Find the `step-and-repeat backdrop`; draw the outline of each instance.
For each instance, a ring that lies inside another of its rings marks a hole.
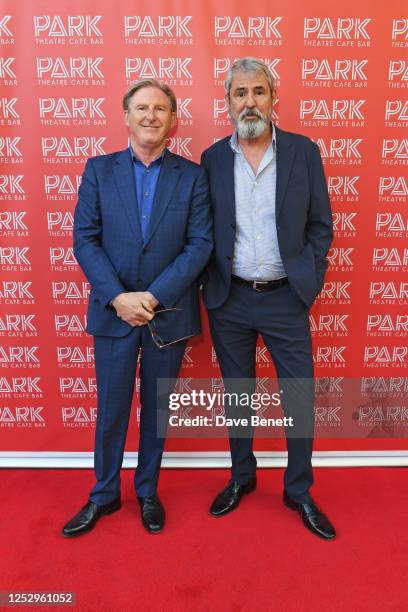
[[[405,374],[408,361],[408,183],[405,171],[408,157],[407,54],[408,19],[404,15],[404,0],[382,3],[346,0],[339,4],[315,0],[283,3],[179,0],[110,2],[106,0],[12,2],[4,0],[0,3],[0,243],[0,450],[5,451],[92,451],[96,412],[96,393],[92,340],[85,332],[89,287],[72,253],[72,216],[86,158],[125,148],[128,142],[120,103],[125,89],[138,78],[153,77],[167,82],[178,97],[178,124],[168,143],[170,150],[198,162],[203,149],[231,132],[222,83],[234,58],[250,55],[267,62],[276,80],[278,93],[273,120],[284,129],[305,134],[319,144],[328,182],[334,216],[335,238],[329,253],[330,265],[323,290],[310,314],[317,377],[336,384],[349,377],[362,377],[371,390],[406,392]],[[219,372],[203,310],[204,334],[190,343],[184,357],[182,376],[219,379]],[[406,439],[387,436],[387,427],[379,427],[380,435],[343,439],[318,439],[316,449],[406,449]],[[408,421],[397,392],[394,403],[387,401],[365,412],[374,427],[390,419]],[[169,440],[168,450],[226,450],[224,440]],[[257,354],[258,373],[262,378],[275,375],[269,355],[260,341]],[[136,449],[139,400],[137,383],[128,449]],[[258,449],[280,449],[282,441],[258,440]],[[318,416],[338,426],[338,413],[328,411]]]

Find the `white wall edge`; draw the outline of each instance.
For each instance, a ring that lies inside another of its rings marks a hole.
[[[313,455],[313,465],[317,467],[355,467],[374,466],[397,467],[408,466],[408,450],[392,451],[316,451]],[[0,452],[0,468],[93,468],[93,452]],[[163,457],[162,468],[230,468],[230,457],[228,452],[166,452]],[[283,452],[261,451],[255,453],[259,468],[278,468],[285,467],[287,454]],[[123,468],[135,468],[137,464],[137,452],[125,453]]]

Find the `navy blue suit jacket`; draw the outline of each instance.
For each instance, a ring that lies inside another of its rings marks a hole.
[[[165,308],[177,307],[183,310],[167,316],[168,324],[172,326],[172,335],[177,338],[200,333],[200,323],[197,278],[207,263],[212,249],[212,228],[207,181],[204,170],[196,164],[166,150],[162,163],[146,239],[142,236],[137,205],[134,176],[130,151],[126,150],[89,159],[84,170],[74,217],[74,253],[91,286],[89,302],[87,330],[90,334],[119,337],[127,335],[133,328],[119,318],[110,303],[119,293],[130,291],[150,291]]]
[[[310,306],[323,286],[324,275],[328,264],[326,257],[332,238],[332,219],[329,198],[319,150],[316,144],[306,137],[276,128],[276,160],[277,168],[276,191],[276,224],[280,253],[290,286],[306,306]],[[219,307],[226,301],[230,291],[232,260],[235,235],[234,155],[227,137],[217,142],[203,153],[201,162],[207,172],[214,217],[214,250],[207,268],[202,278],[204,299],[207,308],[212,309]]]

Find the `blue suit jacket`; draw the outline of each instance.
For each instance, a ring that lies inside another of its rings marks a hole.
[[[332,240],[332,217],[324,172],[318,147],[306,137],[276,128],[276,157],[277,171],[276,194],[276,220],[279,249],[290,286],[306,306],[310,306],[321,289],[327,265],[326,255]],[[227,137],[216,143],[204,152],[201,160],[209,179],[214,219],[214,250],[208,267],[202,277],[205,303],[208,309],[217,308],[225,302],[230,291],[232,261],[235,233],[234,155]]]
[[[204,171],[196,164],[166,150],[158,180],[148,233],[144,241],[141,231],[136,197],[134,176],[130,151],[126,150],[89,159],[84,170],[74,217],[74,253],[91,286],[89,302],[87,331],[91,334],[118,337],[127,335],[132,330],[131,326],[117,317],[115,309],[110,306],[110,301],[123,291],[150,291],[164,307],[177,307],[183,310],[167,316],[168,325],[172,327],[171,333],[176,338],[200,333],[200,323],[197,278],[209,259],[212,248],[212,229],[207,180]]]

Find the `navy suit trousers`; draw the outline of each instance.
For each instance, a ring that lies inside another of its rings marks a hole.
[[[165,438],[158,435],[157,428],[158,401],[157,386],[157,379],[175,379],[179,371],[187,341],[182,341],[160,349],[154,344],[147,326],[133,328],[130,334],[124,337],[94,336],[95,364],[98,392],[98,406],[95,439],[95,473],[97,481],[91,492],[90,500],[99,505],[108,503],[120,496],[120,470],[122,463],[134,388],[138,356],[141,349],[140,368],[140,397],[141,403],[138,465],[135,476],[135,487],[137,494],[142,497],[150,496],[156,492]]]
[[[311,459],[313,444],[314,403],[313,380],[313,362],[309,320],[309,310],[293,292],[288,284],[268,292],[259,292],[233,281],[228,299],[221,307],[208,311],[213,342],[225,384],[226,391],[230,390],[226,379],[256,379],[256,344],[260,333],[273,360],[283,393],[282,402],[285,415],[293,415],[296,423],[302,422],[299,431],[304,432],[295,434],[287,432],[288,463],[284,478],[284,487],[288,495],[295,501],[303,503],[310,501],[309,489],[313,482]],[[230,430],[230,444],[232,463],[232,478],[242,485],[255,475],[256,461],[253,451],[253,431],[250,427],[244,437],[238,437]]]

